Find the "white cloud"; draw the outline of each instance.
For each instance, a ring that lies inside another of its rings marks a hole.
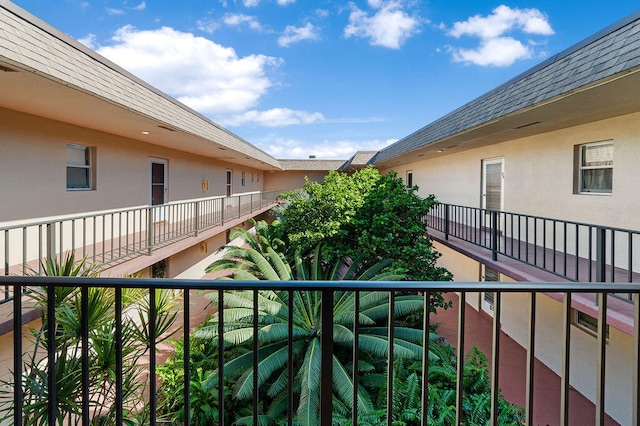
[[[209,34],[211,34],[217,30],[220,26],[221,25],[217,22],[213,20],[209,19],[205,19],[203,20],[199,20],[197,21],[198,29],[199,30]]]
[[[249,28],[253,29],[257,31],[262,31],[262,26],[256,17],[242,14],[238,14],[228,13],[223,18],[223,23],[229,26],[237,27],[245,24],[249,26]]]
[[[245,7],[253,7],[257,6],[260,2],[260,0],[244,0],[243,4],[244,4]]]
[[[296,139],[287,139],[277,138],[267,142],[260,142],[256,145],[276,158],[286,159],[307,158],[311,155],[315,155],[318,159],[342,159],[346,160],[352,156],[356,151],[374,150],[376,151],[385,147],[396,141],[395,139],[385,140],[355,141],[347,140],[331,141],[327,140],[319,142],[309,142]]]
[[[472,49],[457,48],[452,51],[454,61],[459,62],[467,62],[482,66],[495,66],[499,67],[510,66],[517,60],[530,58],[532,55],[531,49],[519,41],[509,37],[500,37],[482,40],[479,47]]]
[[[134,7],[132,8],[135,10],[141,11],[146,9],[146,3],[147,2],[143,1],[141,3]]]
[[[291,44],[305,40],[318,40],[320,37],[317,30],[311,23],[307,23],[304,27],[287,26],[285,29],[284,34],[278,38],[278,44],[283,47],[287,47]]]
[[[86,46],[91,49],[95,49],[96,47],[96,35],[90,33],[85,36],[85,37],[78,39],[78,41]]]
[[[359,37],[369,39],[371,45],[380,46],[398,50],[402,44],[409,38],[419,32],[420,19],[415,16],[411,16],[402,9],[403,5],[401,1],[368,0],[369,6],[379,10],[372,16],[358,8],[354,3],[350,3],[351,11],[349,18],[349,23],[344,32],[345,37]]]
[[[286,5],[295,3],[296,0],[277,0],[277,4],[281,6],[286,6]]]
[[[554,34],[546,16],[537,9],[519,9],[501,5],[493,10],[491,15],[486,16],[476,15],[464,21],[456,22],[448,32],[448,35],[458,38],[465,36],[479,37],[480,43],[475,49],[455,48],[451,49],[454,61],[471,63],[484,66],[509,66],[518,60],[531,58],[534,54],[532,47],[541,44],[530,40],[527,45],[517,39],[504,35],[517,30],[526,34],[539,35],[550,35]]]
[[[325,120],[323,115],[317,112],[313,113],[302,111],[293,110],[286,108],[275,108],[263,111],[251,110],[222,120],[220,124],[231,126],[238,126],[250,124],[267,127],[276,127],[292,125],[317,123]]]
[[[284,108],[275,108],[264,111],[257,110],[261,99],[273,84],[267,75],[269,70],[279,66],[283,59],[262,55],[238,56],[234,49],[221,46],[205,38],[166,27],[155,30],[138,30],[132,26],[125,26],[118,30],[112,39],[113,45],[98,48],[98,52],[154,86],[166,92],[192,108],[208,116],[218,123],[228,126],[253,125],[271,127],[313,123],[325,121],[324,116],[316,111],[312,113]]]
[[[112,8],[106,8],[106,12],[110,15],[122,15],[124,14],[124,10]]]
[[[210,116],[215,120],[239,114],[257,106],[261,98],[273,84],[267,76],[268,69],[281,65],[282,59],[263,55],[250,55],[239,58],[234,49],[221,46],[205,38],[182,32],[166,27],[155,30],[138,30],[132,26],[126,26],[119,29],[114,36],[112,45],[99,48],[98,52],[127,69],[144,80],[166,92],[198,111]]]

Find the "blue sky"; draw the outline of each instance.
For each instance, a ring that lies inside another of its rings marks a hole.
[[[277,158],[348,158],[358,150],[377,150],[402,138],[553,55],[637,10],[637,1],[549,0],[544,1],[360,0],[356,1],[308,0],[19,0],[14,3],[78,40]]]

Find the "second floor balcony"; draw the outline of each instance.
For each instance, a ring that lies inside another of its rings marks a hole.
[[[405,408],[414,407],[412,424],[469,424],[476,414],[478,423],[500,425],[500,389],[511,383],[509,339],[501,332],[501,314],[506,296],[516,293],[525,298],[528,307],[524,323],[528,336],[523,355],[526,364],[524,380],[516,384],[525,396],[519,403],[523,406],[522,423],[536,425],[551,411],[558,413],[551,423],[563,425],[579,424],[616,425],[606,414],[614,389],[624,386],[623,392],[632,400],[629,424],[638,425],[638,383],[640,344],[636,336],[631,355],[633,367],[626,374],[634,378],[625,384],[612,382],[606,324],[607,306],[612,292],[629,294],[634,303],[634,334],[638,337],[640,314],[640,285],[623,283],[476,283],[426,282],[227,281],[105,278],[9,277],[2,279],[12,294],[39,291],[43,314],[40,338],[43,351],[34,365],[32,342],[19,333],[13,333],[11,364],[2,372],[4,413],[11,424],[24,424],[26,420],[42,424],[88,424],[99,415],[120,425],[145,412],[144,424],[165,424],[158,414],[158,392],[162,384],[158,379],[159,347],[168,313],[163,308],[163,291],[179,295],[179,303],[172,311],[181,323],[176,336],[184,341],[178,387],[184,402],[184,425],[189,423],[204,389],[212,397],[210,409],[216,412],[218,425],[233,424],[242,417],[244,424],[261,424],[269,413],[275,383],[280,383],[283,410],[278,412],[279,424],[298,425],[304,415],[305,424],[363,424],[368,404],[348,404],[363,398],[370,383],[362,367],[368,360],[365,339],[379,339],[386,372],[380,377],[385,397],[380,401],[379,424],[391,425],[402,418]],[[463,361],[451,365],[454,378],[449,389],[434,388],[444,370],[434,362],[442,355],[433,354],[432,325],[442,321],[438,314],[430,314],[429,295],[433,292],[456,292],[457,321],[453,323],[457,360],[465,358],[475,337],[465,300],[477,291],[494,291],[495,315],[489,334],[492,349],[488,353],[490,391],[486,396],[486,416],[470,412],[469,389]],[[600,325],[596,333],[598,356],[591,372],[597,386],[593,412],[577,412],[572,371],[579,365],[572,345],[563,343],[556,349],[562,364],[555,400],[543,396],[552,386],[537,358],[548,337],[538,327],[546,314],[541,294],[562,293],[561,342],[571,342],[571,295],[577,291],[597,294],[601,301],[599,312]],[[214,295],[211,316],[215,320],[212,340],[219,349],[207,378],[195,369],[189,331],[193,328],[194,299],[203,293]],[[131,394],[132,382],[127,382],[131,339],[127,332],[132,309],[123,296],[131,288],[141,290],[147,309],[137,326],[145,343],[138,393]],[[234,339],[229,333],[239,319],[225,308],[241,292],[249,295],[243,328],[252,332],[246,341],[245,374],[240,379],[230,378],[238,362],[225,356],[233,350]],[[404,329],[396,323],[407,295],[422,299],[423,320],[411,345]],[[102,331],[94,328],[95,313],[90,310],[94,289],[107,289],[112,296],[113,323]],[[319,309],[306,339],[293,316],[298,314],[300,297],[315,298]],[[307,369],[317,387],[307,391],[306,397],[317,401],[316,410],[306,413],[297,412],[301,396],[299,368]],[[74,287],[77,334],[67,336],[70,324],[60,308],[57,295]],[[419,365],[412,393],[414,402],[403,401],[408,388],[396,379],[407,375],[396,367],[401,360]],[[380,304],[387,312],[387,320],[377,323],[373,331],[367,323],[366,299],[377,293]],[[276,355],[266,356],[273,342],[263,338],[282,326],[277,358],[282,366],[282,377],[267,376]],[[251,411],[237,411],[237,394],[227,390],[237,380],[243,380],[249,392],[243,397]],[[282,296],[282,313],[270,312],[264,296],[274,292]],[[450,396],[449,414],[439,420],[432,417],[444,394]],[[95,366],[88,361],[106,349],[113,353],[113,364]],[[309,338],[316,343],[312,359],[301,360],[300,347]],[[12,298],[13,313],[23,310],[23,297]],[[104,369],[103,382],[96,384],[96,369]],[[19,315],[13,315],[15,331],[23,327]],[[75,349],[64,344],[70,337]]]
[[[269,210],[277,204],[279,191],[271,191],[188,200],[150,206],[142,206],[41,219],[29,220],[0,224],[0,275],[25,275],[31,272],[41,273],[42,259],[59,257],[69,252],[74,253],[76,259],[86,258],[87,262],[101,267],[104,275],[115,276],[136,272],[179,251],[188,248]]]

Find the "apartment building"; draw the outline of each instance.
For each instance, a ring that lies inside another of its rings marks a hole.
[[[635,13],[520,75],[377,153],[371,162],[383,171],[395,170],[410,185],[419,185],[421,195],[435,194],[442,204],[428,221],[442,255],[441,262],[460,281],[598,281],[637,282],[640,269],[639,232],[640,226],[637,165],[640,157],[640,13]],[[610,296],[609,300],[606,393],[607,412],[621,424],[631,424],[632,408],[628,397],[632,389],[633,342],[631,304]],[[598,302],[594,297],[573,296],[574,317],[571,336],[572,360],[571,385],[593,401],[596,391],[596,340],[592,334],[597,324]],[[562,299],[554,293],[538,296],[537,356],[557,373],[561,373],[562,323]],[[527,345],[528,303],[527,294],[503,294],[501,328],[523,346]],[[467,302],[477,309],[493,315],[493,292],[467,296]]]
[[[640,270],[640,223],[635,166],[640,161],[640,12],[628,17],[377,153],[358,153],[348,161],[278,160],[180,103],[6,0],[0,0],[0,193],[4,202],[0,211],[0,273],[7,275],[37,268],[38,259],[71,251],[104,265],[104,276],[139,272],[155,276],[199,278],[218,247],[226,241],[226,231],[272,209],[277,192],[301,187],[305,177],[320,181],[329,169],[357,170],[369,162],[384,172],[395,170],[424,195],[435,193],[442,204],[428,222],[442,255],[441,264],[451,270],[458,281],[592,281],[637,281]],[[606,394],[607,412],[621,424],[631,424],[632,354],[632,306],[621,296],[609,298]],[[599,310],[597,300],[587,295],[573,294],[574,320],[570,339],[572,354],[571,386],[594,400],[596,344],[592,329]],[[538,294],[537,357],[559,374],[563,337],[560,328],[563,304],[556,293]],[[523,346],[527,345],[526,295],[513,293],[502,295],[502,329]],[[467,294],[467,303],[493,316],[493,293]]]
[[[226,231],[266,212],[275,204],[276,191],[302,187],[305,175],[320,180],[329,169],[337,169],[343,162],[316,160],[280,161],[143,81],[10,2],[3,0],[0,5],[0,194],[4,200],[0,214],[0,268],[3,274],[22,273],[29,268],[37,268],[38,259],[49,254],[59,255],[71,251],[103,266],[103,274],[111,276],[138,272],[170,277],[202,275],[203,265],[224,241]],[[148,268],[156,264],[156,273]]]

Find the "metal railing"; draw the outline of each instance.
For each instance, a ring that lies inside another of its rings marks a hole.
[[[166,203],[159,205],[95,212],[79,215],[55,217],[46,220],[26,222],[0,227],[0,254],[2,275],[25,275],[31,271],[42,272],[42,260],[49,258],[56,258],[70,252],[75,254],[76,259],[85,258],[92,264],[104,265],[143,254],[151,254],[159,247],[189,236],[197,236],[201,232],[272,205],[277,201],[280,191],[214,197]],[[4,299],[0,294],[0,303],[8,301],[8,289],[4,289]]]
[[[498,425],[497,408],[499,379],[501,296],[505,293],[529,293],[529,301],[526,388],[526,425],[533,425],[535,388],[533,378],[536,353],[535,341],[545,337],[536,335],[536,295],[543,292],[564,293],[562,367],[560,400],[561,414],[557,424],[569,425],[571,298],[573,292],[599,294],[598,360],[595,369],[597,380],[595,425],[603,425],[605,416],[606,339],[607,295],[613,292],[632,293],[634,302],[633,385],[631,389],[634,425],[639,425],[638,372],[640,361],[639,321],[640,317],[640,284],[616,283],[527,283],[381,282],[355,282],[295,281],[285,282],[253,281],[161,280],[146,279],[21,277],[12,276],[2,278],[14,294],[21,294],[26,289],[38,286],[45,289],[48,296],[45,308],[47,357],[42,361],[47,367],[47,387],[42,390],[46,403],[46,412],[49,419],[55,418],[57,412],[56,379],[56,340],[61,336],[57,334],[55,292],[59,287],[72,286],[81,290],[81,345],[84,356],[92,350],[88,336],[88,295],[91,288],[112,288],[115,295],[116,352],[114,399],[116,424],[123,424],[123,394],[122,291],[126,288],[143,288],[149,291],[148,335],[151,339],[149,368],[151,389],[147,395],[151,425],[157,425],[156,368],[155,290],[174,289],[183,293],[183,330],[190,330],[191,320],[189,290],[206,290],[217,292],[219,313],[224,313],[225,299],[232,291],[247,290],[257,292],[264,290],[282,290],[288,292],[288,359],[292,360],[294,324],[291,317],[294,301],[293,292],[320,292],[322,324],[332,324],[334,320],[334,298],[337,292],[354,292],[356,296],[351,313],[353,317],[351,334],[355,343],[359,340],[360,296],[366,292],[388,292],[389,318],[386,326],[389,343],[387,365],[394,365],[394,324],[396,291],[417,292],[424,296],[424,311],[421,383],[421,407],[428,407],[429,370],[428,365],[430,319],[428,301],[432,292],[459,292],[458,333],[457,357],[462,360],[465,354],[465,300],[468,292],[495,291],[494,301],[493,350],[491,356],[491,425]],[[333,361],[334,328],[319,326],[321,349],[320,412],[318,413],[320,424],[330,426],[334,419],[332,371]],[[226,399],[223,380],[225,365],[223,360],[225,317],[219,314],[218,355],[218,405],[220,424],[224,426]],[[89,367],[85,361],[82,367],[81,393],[77,404],[83,424],[87,424],[93,401],[89,391]],[[12,372],[13,381],[28,386],[23,364],[23,339],[21,333],[13,333],[14,362]],[[23,424],[23,386],[13,386],[13,424]],[[185,368],[183,381],[185,424],[190,424],[191,369]],[[289,369],[287,392],[287,423],[292,426],[297,418],[293,408],[294,373]],[[388,368],[386,425],[393,424],[393,368]],[[457,411],[456,425],[460,425],[464,392],[461,379],[463,362],[458,362],[456,403]],[[258,424],[260,388],[253,386],[253,424]],[[357,344],[354,344],[352,382],[359,383]],[[254,337],[258,332],[258,304],[254,295],[254,304],[245,308],[253,310]],[[190,365],[190,339],[184,334],[184,365]],[[20,296],[13,299],[13,312],[22,312],[24,302]],[[254,377],[258,376],[259,366],[258,351],[254,350],[252,365]],[[22,328],[21,315],[13,315],[14,331]],[[353,424],[358,424],[358,407],[355,403],[351,416]],[[427,424],[426,410],[422,409],[422,426]],[[358,386],[354,386],[353,400],[357,402]]]
[[[490,250],[494,261],[500,255],[515,259],[572,281],[603,282],[640,282],[640,251],[634,250],[640,243],[640,231],[619,228],[502,211],[489,210],[464,206],[445,204],[438,204],[433,206],[426,218],[427,227],[442,232],[446,240],[453,237]]]

